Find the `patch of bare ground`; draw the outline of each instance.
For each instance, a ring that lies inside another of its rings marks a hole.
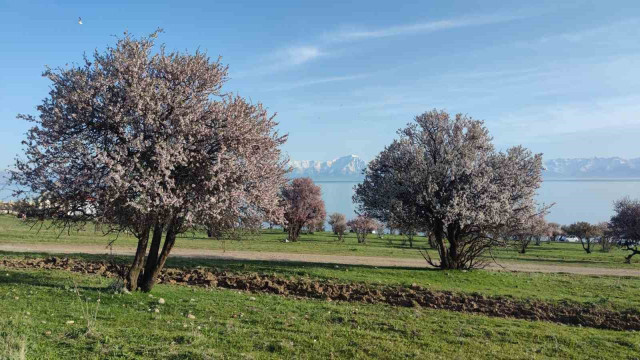
[[[171,268],[163,270],[159,278],[159,283],[198,286],[208,288],[215,287],[273,294],[292,297],[321,299],[329,301],[340,301],[389,304],[395,306],[420,307],[479,314],[496,317],[543,321],[579,326],[616,330],[640,330],[640,312],[633,310],[617,311],[591,305],[565,302],[555,303],[540,301],[524,301],[501,297],[489,297],[479,294],[465,294],[442,291],[434,291],[415,285],[409,287],[372,285],[359,283],[336,283],[332,281],[322,281],[305,278],[287,278],[255,273],[238,274],[201,268],[191,269],[180,269]],[[65,258],[51,257],[25,259],[13,258],[0,260],[0,267],[16,269],[53,269],[112,277],[122,276],[124,266],[101,261],[93,262]]]

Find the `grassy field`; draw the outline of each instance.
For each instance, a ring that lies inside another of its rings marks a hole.
[[[610,331],[520,320],[494,318],[437,310],[282,298],[274,295],[252,294],[228,290],[207,290],[182,286],[158,285],[151,294],[135,293],[130,295],[109,293],[110,279],[58,271],[2,269],[0,279],[0,353],[9,358],[25,354],[26,358],[149,358],[184,359],[232,358],[247,359],[274,358],[458,358],[524,359],[539,358],[588,359],[634,359],[640,354],[640,333]],[[157,302],[160,297],[167,301],[162,305]]]
[[[191,359],[231,358],[246,359],[279,358],[463,358],[520,359],[543,358],[583,359],[638,359],[640,355],[640,333],[604,330],[543,322],[489,317],[449,311],[293,298],[220,289],[207,289],[175,285],[157,285],[151,293],[118,294],[109,289],[113,279],[54,270],[21,270],[0,268],[0,358],[146,358]],[[341,282],[407,286],[415,284],[434,290],[512,297],[514,301],[572,302],[617,310],[640,310],[640,278],[481,271],[441,271],[425,269],[384,268],[322,264],[169,258],[168,267],[205,267],[237,273],[257,272],[280,276]],[[256,250],[343,255],[396,256],[420,256],[416,250],[402,246],[399,237],[392,242],[372,236],[368,245],[358,245],[352,236],[340,244],[328,233],[305,235],[299,243],[283,243],[284,234],[278,231],[265,231],[257,237],[241,241],[213,241],[199,235],[180,238],[179,246],[212,249]],[[511,249],[498,251],[497,257],[510,261],[537,261],[606,266],[617,266],[615,259],[620,253],[585,255],[579,244],[544,244],[523,257]],[[105,244],[109,239],[91,231],[59,235],[52,230],[31,231],[18,221],[9,217],[0,217],[0,243],[65,242],[69,244]],[[0,258],[42,257],[51,255],[0,253]],[[105,260],[104,256],[76,254],[68,256],[86,260]],[[131,237],[120,237],[117,245],[134,246],[135,240]],[[121,256],[113,260],[128,263],[132,258]],[[158,303],[159,297],[167,301],[164,305]]]
[[[527,273],[484,271],[480,270],[467,272],[461,271],[442,271],[430,269],[400,268],[379,268],[368,266],[340,265],[286,262],[239,261],[170,257],[166,267],[181,268],[190,268],[203,267],[236,273],[259,273],[286,277],[301,277],[320,280],[331,280],[342,283],[359,283],[408,286],[415,284],[431,289],[467,293],[477,293],[489,296],[506,296],[522,300],[532,299],[555,302],[564,301],[592,304],[619,310],[628,309],[640,310],[640,277],[588,276],[558,273]],[[0,258],[47,257],[52,255],[46,254],[0,252]],[[91,261],[105,260],[104,256],[80,254],[63,255],[64,256]],[[118,256],[113,260],[126,264],[131,263],[132,257]]]
[[[422,258],[416,247],[427,248],[427,240],[423,237],[417,237],[413,249],[402,243],[403,237],[386,235],[381,239],[374,235],[370,235],[366,244],[358,244],[354,234],[348,234],[344,242],[339,242],[332,233],[326,232],[302,235],[298,242],[290,243],[282,242],[287,236],[280,230],[264,230],[260,234],[251,236],[241,241],[225,241],[213,240],[200,233],[183,233],[176,243],[177,248],[205,249],[218,250],[261,251],[291,253],[395,257],[402,258]],[[608,253],[601,252],[598,247],[592,254],[586,254],[579,243],[545,243],[540,246],[531,245],[526,254],[520,254],[512,247],[494,251],[495,260],[507,262],[522,261],[575,266],[611,267],[640,269],[640,257],[631,264],[623,264],[625,252],[617,248]],[[115,235],[105,236],[89,227],[84,231],[61,234],[59,230],[44,227],[31,229],[13,216],[0,216],[0,243],[26,243],[91,244],[104,246],[111,240],[115,239]],[[137,241],[133,236],[119,235],[114,246],[135,247]]]

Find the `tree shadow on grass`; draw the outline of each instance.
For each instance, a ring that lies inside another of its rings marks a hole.
[[[277,272],[294,274],[304,269],[323,269],[337,271],[348,269],[386,269],[419,271],[439,271],[441,270],[427,267],[426,261],[424,268],[393,266],[354,265],[346,264],[306,262],[284,261],[244,260],[238,260],[216,259],[192,257],[179,257],[168,257],[166,268],[180,268],[191,269],[199,267],[210,268],[219,271],[246,272],[259,272],[268,273]],[[113,261],[119,264],[129,264],[133,261],[133,256],[127,256],[121,255],[111,256],[77,253],[79,254],[59,254],[43,253],[21,252],[8,252],[0,251],[0,260],[4,255],[8,258],[42,258],[55,257],[75,259],[93,262],[102,261]]]
[[[76,287],[80,290],[97,291],[104,291],[107,287],[99,285],[95,285],[77,284],[69,278],[62,278],[59,276],[52,275],[47,269],[43,269],[40,271],[35,270],[25,271],[22,269],[4,269],[0,268],[0,271],[7,272],[10,276],[0,276],[0,285],[24,285],[40,287],[45,287],[54,289],[67,290]]]
[[[621,265],[625,265],[623,257],[620,259],[620,263],[615,263],[604,261],[582,260],[563,259],[555,258],[536,258],[518,257],[514,258],[498,256],[494,256],[498,262],[502,261],[511,263],[518,262],[538,263],[553,264],[569,264],[584,265],[591,266],[604,264]],[[626,267],[628,269],[628,263]]]

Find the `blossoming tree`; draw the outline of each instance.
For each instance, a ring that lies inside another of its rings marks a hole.
[[[136,253],[125,280],[128,289],[151,290],[175,243],[177,235],[196,225],[232,226],[255,217],[281,219],[282,212],[278,205],[279,190],[285,183],[286,165],[279,148],[287,139],[276,131],[277,124],[260,104],[253,104],[238,96],[224,94],[220,91],[227,78],[227,67],[209,59],[205,53],[167,52],[164,47],[154,47],[157,32],[147,37],[135,38],[127,33],[103,53],[95,52],[92,59],[85,57],[83,64],[65,68],[47,69],[44,74],[52,83],[49,95],[38,108],[39,116],[23,115],[18,116],[35,124],[27,133],[24,158],[18,159],[11,179],[32,194],[40,194],[48,214],[54,217],[54,224],[69,228],[85,220],[103,223],[110,232],[130,231],[139,239]]]
[[[364,182],[355,187],[354,201],[359,204],[359,211],[386,223],[401,219],[434,236],[434,244],[441,260],[437,262],[427,254],[426,259],[433,265],[446,269],[465,269],[482,266],[481,255],[495,246],[504,244],[504,229],[521,226],[537,212],[534,195],[541,182],[541,154],[534,155],[523,147],[517,146],[502,152],[495,152],[488,130],[482,122],[460,114],[452,117],[444,111],[433,110],[418,116],[406,128],[399,130],[399,139],[395,140],[367,165]]]
[[[321,195],[321,188],[315,184],[310,178],[295,178],[282,189],[281,202],[284,212],[285,225],[288,233],[288,241],[297,241],[303,227],[308,226],[314,226],[320,222],[324,225],[326,214],[325,205]]]

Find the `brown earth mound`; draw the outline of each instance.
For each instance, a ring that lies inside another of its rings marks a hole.
[[[640,312],[632,310],[616,311],[596,306],[572,303],[554,303],[539,301],[517,301],[503,297],[489,297],[478,294],[464,294],[441,291],[432,291],[416,285],[410,287],[392,286],[377,286],[359,283],[346,284],[302,278],[285,278],[256,273],[236,274],[199,268],[193,269],[176,269],[170,268],[164,270],[158,279],[160,283],[190,285],[206,287],[216,287],[307,298],[370,303],[383,303],[392,305],[409,307],[418,306],[429,308],[480,314],[497,317],[508,317],[520,319],[555,322],[565,324],[615,330],[640,330]],[[30,268],[57,269],[88,274],[97,274],[109,277],[114,277],[122,275],[125,267],[104,262],[88,262],[65,258],[52,257],[45,259],[8,259],[0,260],[0,266],[10,268]]]

